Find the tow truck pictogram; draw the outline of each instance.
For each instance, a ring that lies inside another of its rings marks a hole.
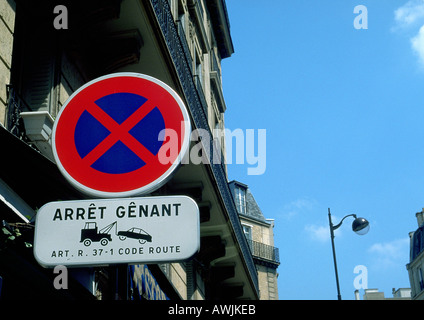
[[[105,246],[110,242],[108,241],[112,241],[111,235],[109,233],[114,226],[116,226],[117,222],[116,221],[103,228],[98,231],[97,223],[95,222],[86,222],[84,227],[85,228],[81,230],[81,238],[80,242],[82,242],[86,247],[90,246],[92,242],[100,242],[101,246]]]
[[[142,229],[133,227],[128,230],[124,231],[117,231],[117,223],[116,221],[99,230],[96,222],[86,222],[84,227],[81,231],[81,237],[80,241],[86,246],[90,246],[92,242],[100,242],[101,246],[106,246],[112,239],[110,232],[115,226],[115,235],[119,237],[119,239],[123,241],[127,238],[136,239],[142,244],[152,241],[152,236]]]

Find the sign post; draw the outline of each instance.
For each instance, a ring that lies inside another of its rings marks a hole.
[[[58,265],[73,266],[87,266],[104,265],[120,263],[153,263],[179,261],[188,259],[199,250],[200,244],[199,210],[197,205],[191,198],[184,196],[167,196],[163,197],[152,197],[52,202],[45,205],[37,212],[35,225],[34,252],[36,260],[45,267],[50,267]]]

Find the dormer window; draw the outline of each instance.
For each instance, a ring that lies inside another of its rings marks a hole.
[[[246,189],[240,186],[237,186],[235,189],[235,198],[236,202],[237,210],[240,214],[246,214]]]

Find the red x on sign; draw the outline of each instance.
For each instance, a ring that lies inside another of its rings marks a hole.
[[[167,180],[178,165],[188,148],[190,131],[190,124],[187,111],[180,97],[168,86],[159,80],[145,75],[130,73],[117,73],[95,79],[79,89],[70,97],[62,108],[55,122],[53,130],[53,150],[58,167],[67,180],[82,192],[99,197],[112,197],[138,195],[150,192],[159,187]],[[178,151],[165,162],[160,160],[161,150],[167,143],[162,137],[173,136],[177,134]],[[173,135],[168,135],[171,130]]]
[[[153,154],[149,151],[133,136],[128,132],[148,114],[152,111],[154,105],[150,104],[149,106],[143,105],[143,108],[138,109],[128,118],[121,124],[119,124],[98,106],[93,102],[86,110],[103,125],[107,129],[111,132],[108,136],[91,151],[83,160],[87,165],[91,165],[102,155],[113,146],[116,142],[121,141],[137,155],[145,161],[150,162],[153,160]]]

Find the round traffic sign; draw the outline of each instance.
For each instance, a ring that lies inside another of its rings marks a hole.
[[[173,89],[158,79],[145,75],[133,73],[115,73],[95,79],[81,87],[69,98],[60,111],[55,121],[52,136],[53,153],[58,167],[67,180],[80,191],[96,197],[121,197],[145,194],[157,189],[167,180],[178,165],[188,148],[191,128],[188,114],[183,102]]]

